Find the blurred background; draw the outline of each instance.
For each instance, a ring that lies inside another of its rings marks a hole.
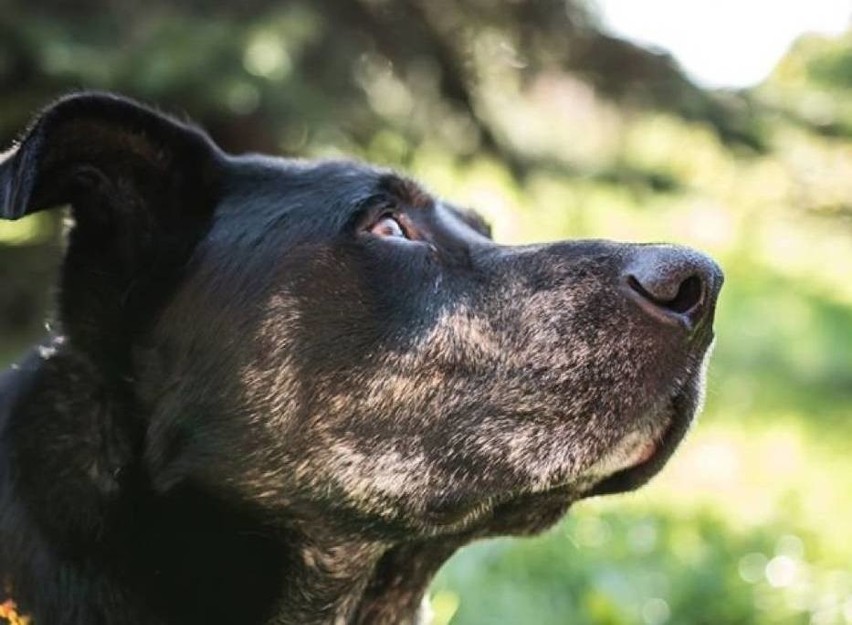
[[[503,0],[352,0],[201,2],[102,0],[0,2],[0,140],[8,146],[38,108],[69,89],[114,89],[200,122],[226,149],[308,156],[350,155],[408,170],[434,191],[485,213],[503,243],[586,237],[687,243],[715,255],[728,274],[718,313],[717,343],[704,416],[667,470],[640,493],[581,503],[561,525],[539,539],[490,541],[468,547],[447,565],[431,589],[437,625],[852,624],[852,94],[852,37],[849,0],[691,0]],[[6,364],[43,331],[60,247],[60,217],[43,213],[19,222],[0,224],[0,360]]]

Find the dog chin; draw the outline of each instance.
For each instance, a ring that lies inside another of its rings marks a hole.
[[[473,531],[479,535],[531,535],[548,528],[560,519],[574,502],[589,497],[631,491],[643,485],[661,470],[687,432],[700,405],[700,380],[691,381],[669,401],[666,407],[654,421],[659,426],[629,433],[583,475],[540,490],[522,490],[492,498],[486,503],[475,506],[442,509],[440,514],[433,514],[428,520],[431,528],[439,533],[463,530]]]
[[[581,496],[586,497],[631,491],[640,487],[661,471],[685,436],[699,410],[703,398],[701,377],[699,374],[671,398],[663,418],[658,420],[666,425],[656,434],[632,433],[627,436],[595,466],[595,473],[601,477]]]

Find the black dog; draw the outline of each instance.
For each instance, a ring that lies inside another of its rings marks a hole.
[[[419,606],[432,575],[457,548],[481,536],[535,533],[549,526],[581,497],[634,489],[658,472],[682,437],[698,405],[721,273],[711,260],[686,248],[580,241],[515,248],[495,245],[481,219],[435,198],[396,174],[349,162],[308,162],[224,154],[200,131],[126,100],[86,93],[62,100],[44,111],[0,165],[1,216],[10,219],[69,203],[74,219],[60,276],[56,333],[3,376],[0,393],[0,588],[40,625],[335,624],[419,624]]]

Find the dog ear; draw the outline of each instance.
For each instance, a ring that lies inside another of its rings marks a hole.
[[[175,190],[176,174],[185,187],[193,186],[212,174],[218,150],[202,132],[129,100],[108,94],[82,93],[63,98],[41,112],[17,145],[0,157],[0,217],[13,220],[57,205],[72,204],[77,221],[84,222],[86,217],[80,214],[87,204],[118,209],[127,208],[113,205],[124,200],[138,205],[138,200]]]
[[[60,205],[70,205],[73,217],[58,288],[57,321],[71,342],[86,349],[127,354],[126,344],[150,322],[175,285],[212,219],[227,158],[202,131],[131,101],[113,95],[86,93],[63,98],[40,113],[15,148],[0,156],[0,218],[15,219]]]

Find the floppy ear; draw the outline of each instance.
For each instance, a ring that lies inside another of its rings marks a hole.
[[[83,201],[86,197],[118,191],[121,185],[133,187],[135,183],[152,183],[159,189],[173,181],[173,173],[181,176],[185,182],[198,182],[209,173],[218,151],[206,135],[195,129],[124,98],[102,93],[82,93],[63,98],[41,112],[16,146],[0,156],[0,218],[14,219],[55,206]],[[134,190],[143,194],[157,190],[138,187]],[[181,168],[178,173],[172,168],[179,163]]]
[[[134,102],[109,94],[83,93],[61,99],[38,115],[17,146],[0,156],[0,219],[14,219],[60,205],[70,205],[74,219],[62,268],[59,298],[59,320],[70,335],[90,344],[102,339],[129,336],[167,295],[168,285],[180,280],[179,273],[208,226],[215,205],[224,155],[203,132]]]

